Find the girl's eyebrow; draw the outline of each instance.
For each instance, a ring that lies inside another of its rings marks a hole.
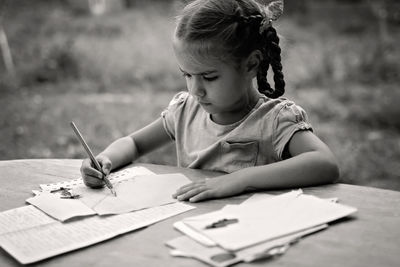
[[[209,70],[211,71],[207,71],[198,73],[191,73],[191,75],[207,75],[212,74],[217,72],[217,70]],[[179,67],[179,68],[182,73],[189,74],[189,73],[183,70]]]

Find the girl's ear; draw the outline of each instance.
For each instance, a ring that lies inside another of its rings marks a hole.
[[[257,50],[254,50],[248,57],[245,64],[247,73],[248,72],[251,72],[253,76],[254,75],[257,75],[257,73],[263,57],[261,51]]]

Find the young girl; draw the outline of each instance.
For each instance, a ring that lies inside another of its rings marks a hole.
[[[279,39],[271,23],[282,13],[283,1],[275,1],[266,7],[252,0],[196,0],[185,7],[179,17],[173,40],[174,50],[179,67],[186,80],[188,92],[178,93],[156,121],[128,136],[116,140],[96,157],[106,175],[114,169],[132,162],[141,156],[172,141],[176,143],[178,166],[183,167],[221,171],[227,174],[213,178],[191,183],[180,188],[173,196],[180,200],[186,200],[194,202],[212,198],[219,198],[239,194],[249,189],[271,189],[301,187],[333,182],[338,176],[338,168],[335,158],[327,146],[313,133],[305,111],[291,101],[280,97],[284,92],[285,83],[283,78],[280,54]],[[94,169],[88,158],[82,164],[81,171],[86,185],[90,187],[103,186],[102,174]],[[267,72],[270,66],[274,75],[274,89],[267,83]],[[252,85],[256,77],[257,86]]]

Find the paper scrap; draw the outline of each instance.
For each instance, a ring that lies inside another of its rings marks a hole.
[[[74,217],[93,215],[97,213],[91,209],[77,199],[68,199],[60,198],[60,195],[47,192],[40,193],[41,194],[26,200],[29,203],[35,206],[47,214],[54,218],[58,220],[63,221],[70,219]]]

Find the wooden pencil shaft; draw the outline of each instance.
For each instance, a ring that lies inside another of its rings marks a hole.
[[[103,173],[100,165],[96,159],[95,158],[91,150],[84,139],[80,132],[74,123],[75,122],[72,122],[70,123],[73,129],[81,143],[89,156],[94,165],[95,165],[96,169]]]
[[[70,122],[70,124],[84,148],[98,171],[100,171],[103,175],[103,180],[108,188],[110,189],[114,196],[116,196],[116,193],[111,183],[107,177],[107,175],[103,172],[101,167],[97,160],[95,158],[91,150],[84,139],[80,132],[74,123],[75,122]]]

